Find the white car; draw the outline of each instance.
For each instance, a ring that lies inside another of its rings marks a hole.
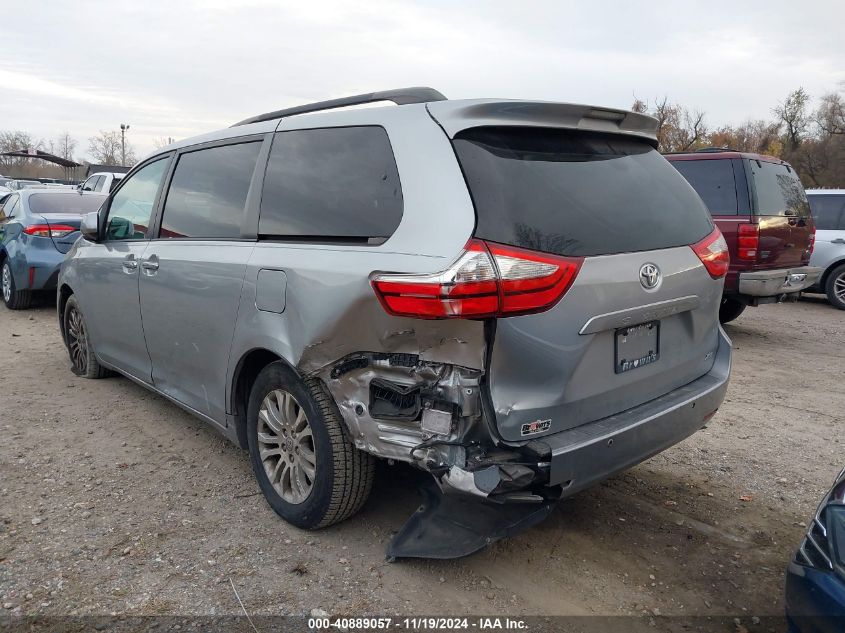
[[[823,271],[816,289],[826,294],[831,304],[840,309],[845,310],[845,189],[812,189],[806,191],[810,205],[816,229],[815,245],[811,260],[811,265],[821,267]]]
[[[92,174],[82,183],[78,187],[79,190],[85,192],[90,191],[97,192],[101,192],[106,194],[110,193],[117,184],[125,175],[124,173],[108,172],[97,172]]]

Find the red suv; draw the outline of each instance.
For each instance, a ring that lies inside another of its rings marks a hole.
[[[695,152],[668,154],[667,158],[700,195],[728,243],[731,259],[720,310],[720,322],[726,323],[737,318],[748,305],[797,300],[799,292],[815,284],[822,269],[808,266],[814,243],[815,230],[804,188],[797,174],[789,164],[775,157],[720,149],[704,149]]]

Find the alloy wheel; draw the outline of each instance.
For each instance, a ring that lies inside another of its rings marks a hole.
[[[8,264],[4,264],[2,268],[2,286],[3,298],[7,303],[11,301],[12,286],[11,277],[11,273]]]
[[[87,371],[88,357],[88,346],[84,321],[80,312],[74,307],[69,312],[67,321],[67,337],[68,347],[73,365],[78,372],[83,374]]]
[[[283,500],[291,504],[299,504],[305,501],[313,489],[316,472],[316,456],[312,431],[305,412],[293,396],[285,390],[276,389],[266,395],[259,409],[257,435],[260,458],[270,482]]]
[[[833,291],[836,298],[845,303],[845,272],[837,277],[834,281],[833,286]]]

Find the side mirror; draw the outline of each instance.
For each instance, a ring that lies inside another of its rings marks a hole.
[[[93,242],[99,241],[99,212],[91,212],[86,214],[82,217],[80,229],[83,238]]]

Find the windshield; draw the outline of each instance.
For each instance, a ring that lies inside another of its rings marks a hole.
[[[34,213],[42,215],[63,214],[81,215],[98,210],[106,196],[92,195],[81,195],[74,192],[69,194],[39,193],[30,196],[28,202],[30,210]]]
[[[587,256],[653,250],[693,244],[712,232],[712,222],[706,207],[687,181],[650,145],[637,139],[616,135],[546,128],[485,127],[466,130],[455,137],[454,146],[465,175],[477,213],[477,238],[569,256]]]

